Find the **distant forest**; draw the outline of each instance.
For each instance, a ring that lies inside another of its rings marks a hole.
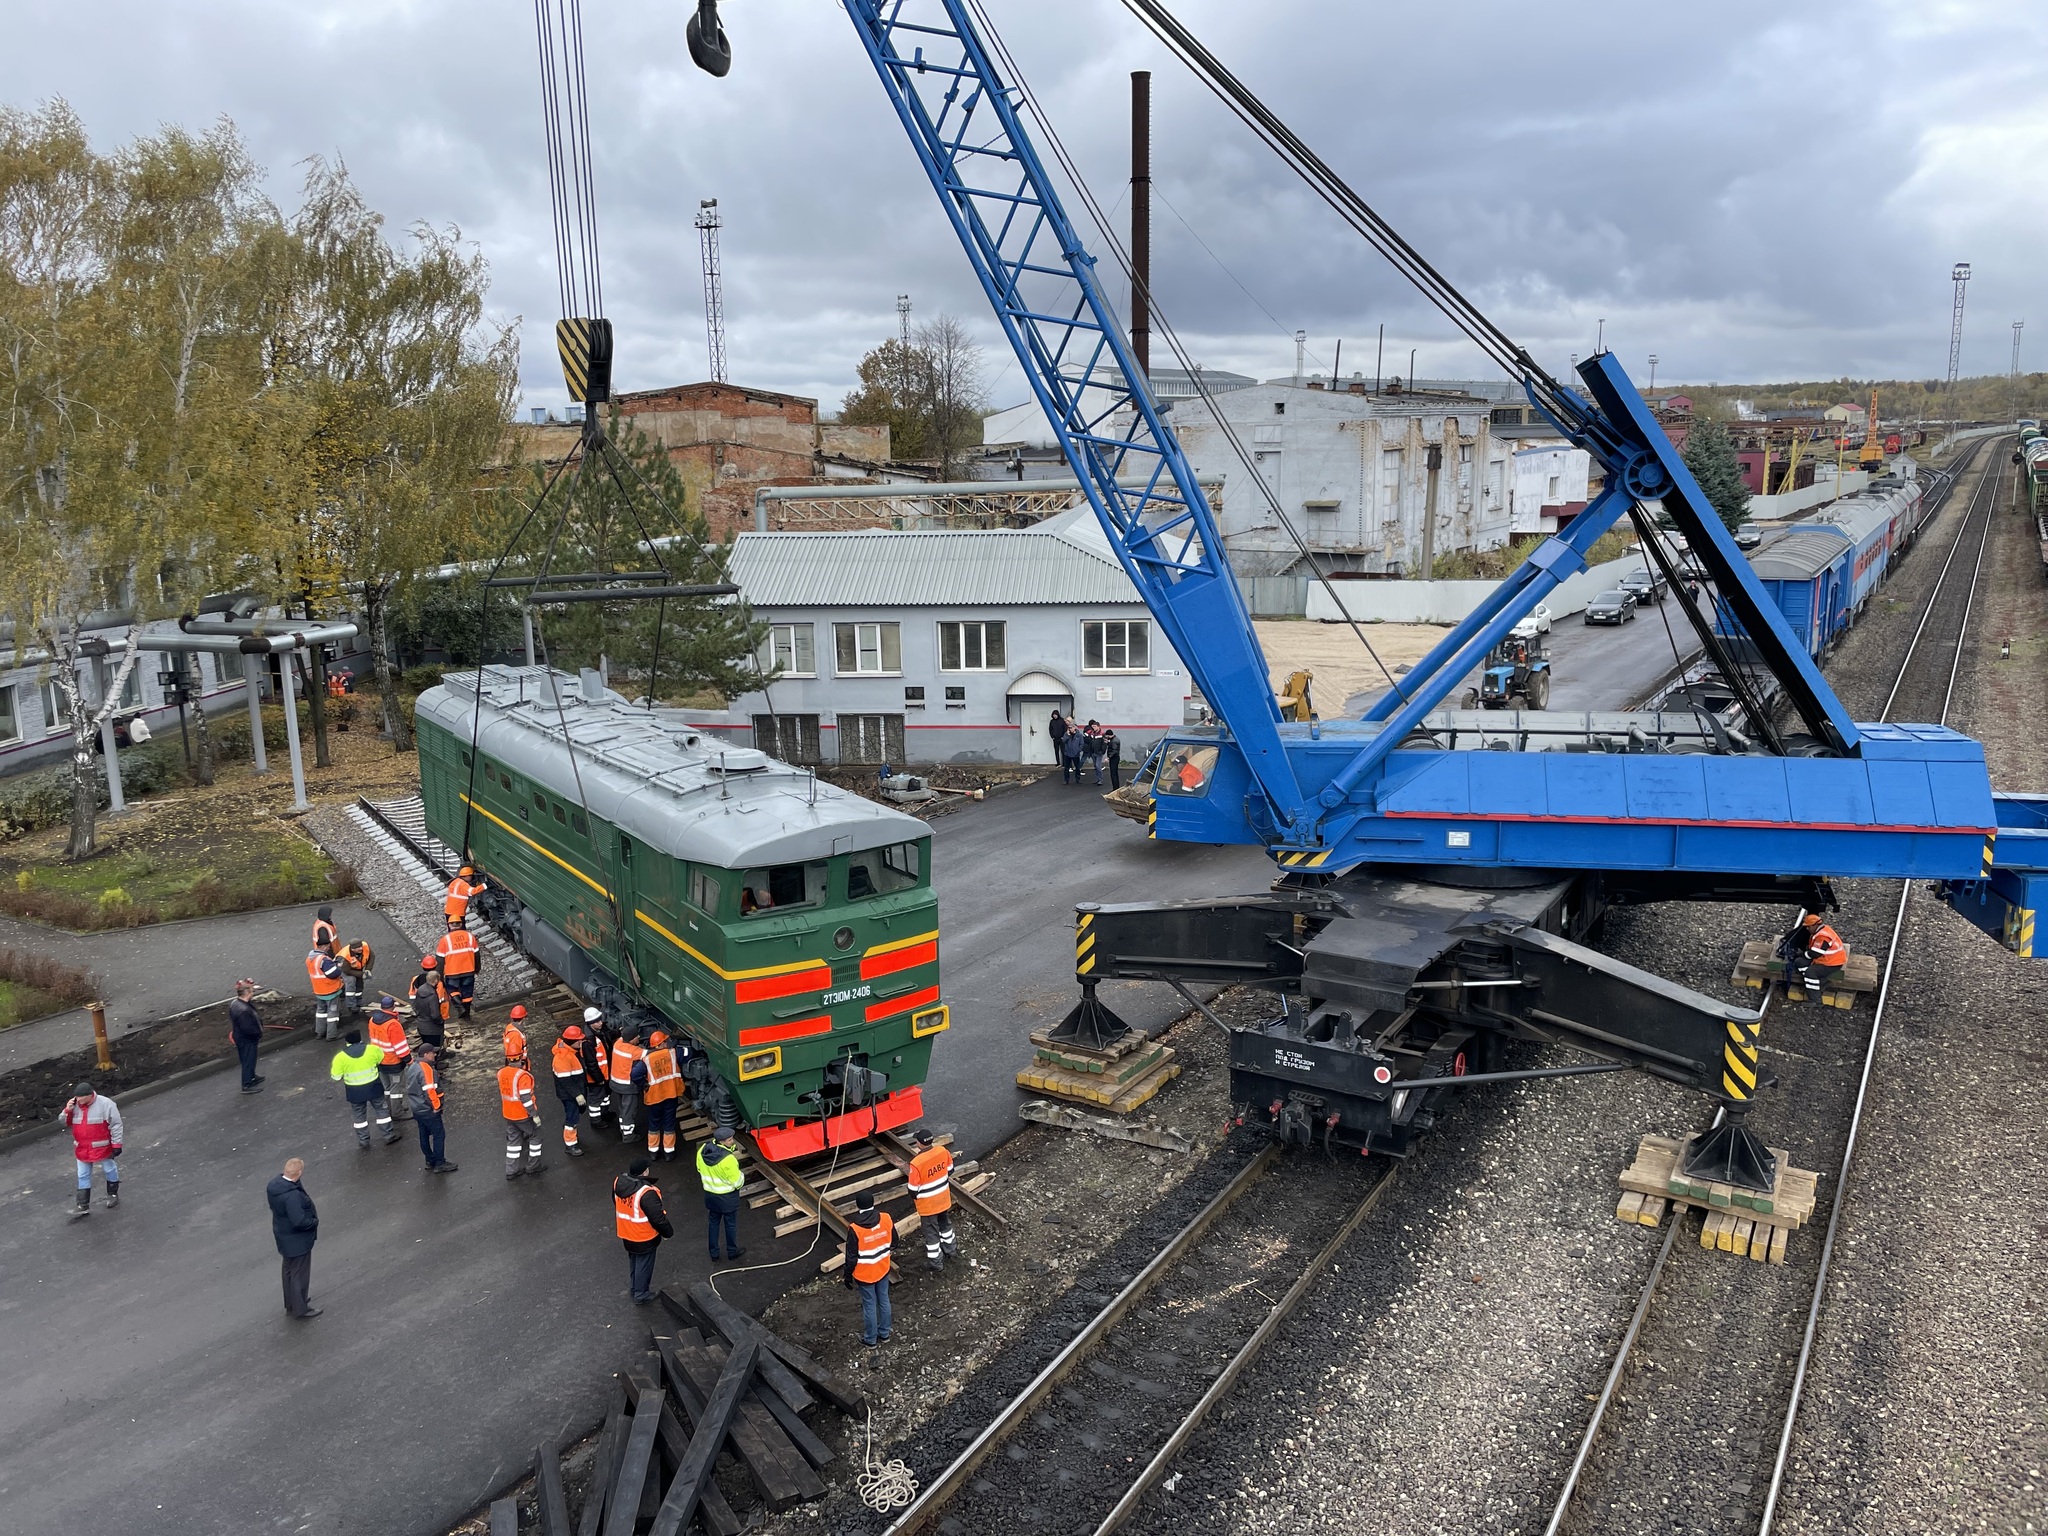
[[[1881,420],[2010,420],[2017,416],[2048,418],[2048,373],[2029,373],[2015,378],[2005,375],[1959,378],[1952,400],[1941,380],[1874,381],[1843,378],[1827,381],[1745,385],[1671,385],[1672,390],[1691,396],[1696,414],[1726,420],[1736,419],[1738,399],[1759,411],[1812,407],[1817,411],[1839,403],[1867,404],[1873,386],[1878,391]]]

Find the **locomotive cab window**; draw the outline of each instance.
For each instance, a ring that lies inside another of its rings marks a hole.
[[[689,881],[689,899],[692,905],[709,915],[718,915],[721,890],[720,882],[701,869],[692,870]]]
[[[1216,746],[1197,746],[1189,744],[1177,746],[1169,750],[1159,768],[1154,788],[1157,794],[1198,798],[1206,796],[1211,786],[1219,750]]]
[[[752,916],[782,909],[820,905],[825,900],[827,861],[815,861],[747,870],[742,876],[740,899],[741,916]]]
[[[921,868],[920,843],[906,842],[852,854],[849,858],[847,876],[847,898],[852,901],[913,888],[919,884]]]

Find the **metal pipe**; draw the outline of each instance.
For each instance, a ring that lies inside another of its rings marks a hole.
[[[1132,137],[1131,142],[1131,286],[1130,303],[1132,351],[1140,371],[1150,381],[1149,342],[1150,229],[1151,225],[1150,194],[1151,72],[1134,70],[1131,74]]]
[[[542,576],[501,577],[486,580],[482,585],[487,589],[533,587],[545,580],[568,582],[618,580],[644,581],[665,578],[671,574],[663,570],[649,571],[633,571],[554,573]]]
[[[741,589],[737,584],[728,582],[682,585],[646,588],[606,588],[590,590],[532,592],[523,600],[526,607],[587,602],[636,601],[652,599],[708,597],[737,595]]]
[[[111,1070],[114,1065],[110,1052],[107,1021],[104,1002],[95,1000],[88,1005],[94,1035],[98,1069],[103,1072]]]
[[[530,609],[522,609],[522,615],[525,665],[532,667],[537,666],[536,640],[532,616]]]
[[[299,731],[296,715],[295,681],[291,656],[287,655],[281,659],[279,670],[282,686],[282,698],[288,741],[288,748],[294,793],[294,811],[308,810],[305,790]]]
[[[193,619],[188,616],[179,620],[182,633],[193,637],[234,636],[258,643],[242,647],[246,651],[279,653],[292,649],[338,642],[356,638],[361,632],[356,624],[344,621],[290,625],[267,620],[214,621]],[[166,645],[146,645],[142,648],[173,648]]]
[[[1603,1062],[1556,1068],[1520,1070],[1439,1078],[1398,1079],[1389,1086],[1394,1089],[1422,1090],[1449,1087],[1462,1087],[1632,1070],[1631,1064],[1616,1062]]]
[[[254,773],[261,776],[269,773],[261,713],[261,664],[255,655],[243,653],[243,665],[248,709],[250,720]]]
[[[1019,493],[1048,494],[1063,491],[1082,492],[1080,482],[1066,475],[1020,482],[978,481],[880,484],[844,483],[837,485],[778,486],[764,487],[756,491],[757,526],[766,531],[761,523],[767,503],[785,501],[891,500],[951,496],[982,495],[1001,498]],[[1116,484],[1127,489],[1142,489],[1153,483],[1141,477],[1120,477]],[[1196,482],[1206,489],[1219,489],[1223,483],[1222,475],[1199,474]]]

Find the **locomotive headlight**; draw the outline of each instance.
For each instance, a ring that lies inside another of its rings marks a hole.
[[[913,1037],[925,1037],[945,1031],[949,1026],[949,1008],[945,1004],[915,1012],[910,1016]]]
[[[849,949],[855,941],[855,933],[851,927],[842,926],[833,934],[833,943],[836,948],[843,951]]]
[[[743,1081],[779,1072],[781,1066],[780,1049],[777,1048],[743,1054],[738,1057],[737,1067],[738,1075]]]

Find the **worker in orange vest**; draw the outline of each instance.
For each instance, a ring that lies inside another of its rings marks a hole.
[[[612,1043],[609,1053],[609,1077],[613,1113],[623,1142],[631,1142],[635,1139],[638,1123],[639,1089],[634,1080],[634,1068],[645,1054],[645,1049],[632,1033],[622,1035]]]
[[[396,999],[384,993],[368,1014],[368,1031],[370,1040],[382,1053],[379,1070],[388,1106],[394,1120],[404,1118],[405,1095],[403,1088],[403,1076],[411,1058],[412,1049],[403,1023],[396,1013]]]
[[[316,1038],[330,1039],[339,1037],[341,1029],[341,1004],[345,982],[344,968],[327,945],[316,945],[309,953],[305,961],[314,1001],[313,1025]]]
[[[333,920],[333,908],[327,904],[317,908],[311,931],[311,945],[315,948],[335,945],[338,941],[338,931]]]
[[[510,1010],[503,1034],[503,1055],[508,1060],[527,1056],[527,1040],[523,1026],[528,1014],[523,1005],[515,1004]]]
[[[350,1016],[361,1008],[374,960],[372,948],[366,941],[356,940],[340,947],[336,952],[336,958],[342,963],[344,984],[343,1011],[345,1017]]]
[[[446,1135],[442,1113],[445,1097],[437,1076],[438,1048],[423,1042],[405,1073],[403,1081],[407,1104],[413,1116],[424,1160],[424,1171],[438,1175],[457,1171],[458,1165],[447,1160],[445,1155]]]
[[[535,1083],[524,1056],[502,1067],[497,1074],[506,1142],[506,1178],[511,1179],[542,1171],[543,1136],[535,1095]]]
[[[609,1073],[609,1051],[603,1034],[604,1020],[601,1009],[591,1006],[583,1011],[578,1053],[584,1068],[583,1106],[593,1119],[611,1110]]]
[[[450,1013],[450,1002],[441,976],[438,956],[431,954],[421,957],[419,970],[411,982],[409,996],[414,1018],[423,1044],[433,1044],[437,1049],[445,1048],[445,1025]]]
[[[567,1155],[574,1157],[585,1155],[579,1143],[579,1123],[587,1102],[585,1087],[585,1071],[581,1050],[585,1038],[582,1026],[573,1022],[563,1029],[551,1049],[551,1066],[554,1088],[564,1116],[563,1139]]]
[[[451,924],[466,922],[467,911],[472,900],[485,889],[484,883],[474,880],[476,872],[472,865],[465,863],[447,887],[444,899],[444,917]]]
[[[449,923],[448,930],[437,943],[435,952],[449,997],[464,1021],[470,1017],[481,954],[476,939],[460,921]]]
[[[629,1292],[635,1304],[646,1305],[654,1301],[653,1279],[656,1256],[661,1239],[673,1236],[673,1228],[666,1211],[657,1181],[652,1177],[648,1160],[642,1158],[632,1161],[626,1174],[613,1182],[616,1229],[629,1257]]]
[[[1828,982],[1839,979],[1849,954],[1834,929],[1816,912],[1808,912],[1780,944],[1787,966],[1787,988],[1797,984],[1810,996],[1816,997]]]
[[[678,1127],[678,1108],[682,1087],[678,1055],[666,1033],[658,1029],[650,1032],[647,1051],[631,1070],[645,1108],[647,1150],[651,1160],[672,1161],[676,1158]]]
[[[861,1290],[864,1345],[871,1348],[890,1340],[892,1317],[889,1294],[893,1224],[890,1216],[876,1208],[871,1194],[862,1191],[856,1198],[856,1209],[849,1223],[844,1255],[845,1285]]]
[[[933,1270],[941,1270],[945,1257],[957,1257],[957,1241],[951,1217],[950,1180],[954,1161],[948,1149],[937,1142],[930,1130],[920,1129],[914,1137],[918,1150],[910,1162],[907,1180],[924,1235],[928,1263]]]

